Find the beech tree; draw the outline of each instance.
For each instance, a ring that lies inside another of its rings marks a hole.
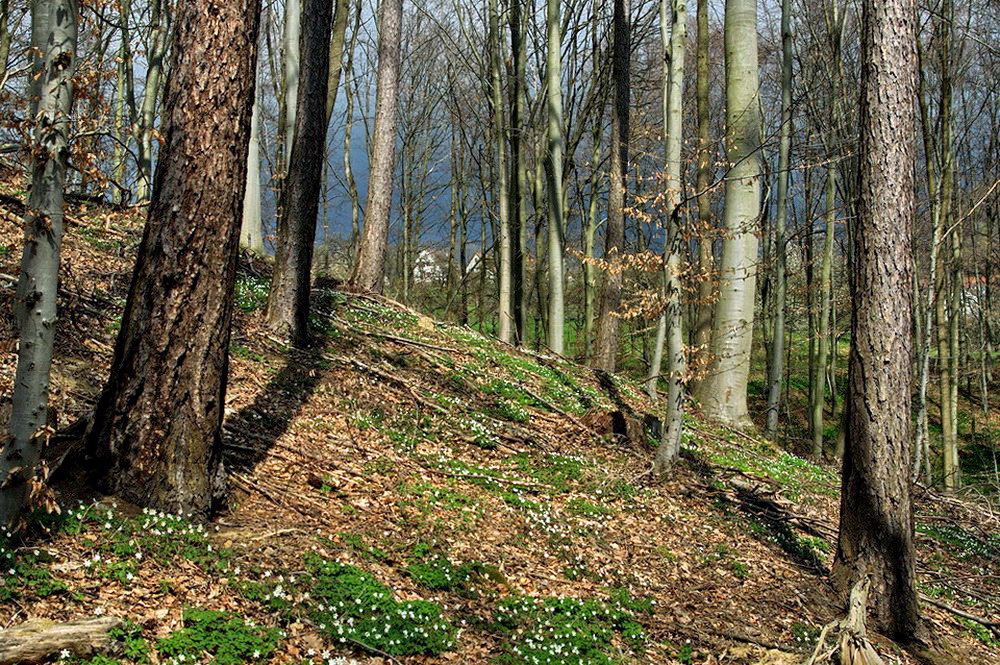
[[[851,330],[853,342],[849,361],[845,451],[843,465],[839,538],[832,579],[844,594],[866,576],[870,576],[873,599],[869,607],[877,629],[903,643],[915,641],[921,632],[916,585],[914,537],[910,473],[911,426],[912,276],[912,232],[916,122],[914,100],[916,92],[915,7],[914,0],[864,0],[860,113],[860,194],[858,223],[852,235],[854,263],[850,285],[853,304]]]
[[[0,527],[11,525],[17,520],[28,496],[31,481],[50,430],[48,403],[50,374],[56,330],[59,256],[64,224],[64,189],[69,151],[70,116],[74,91],[73,78],[77,63],[77,24],[78,6],[76,0],[37,0],[32,6],[31,20],[32,50],[27,97],[34,122],[32,137],[31,187],[24,224],[25,236],[15,302],[15,313],[19,329],[19,344],[8,437],[0,453]]]
[[[761,160],[760,150],[761,134],[758,63],[757,0],[727,0],[725,12],[726,100],[726,143],[728,168],[725,180],[724,235],[720,268],[720,284],[710,348],[713,360],[707,375],[700,384],[698,396],[705,415],[722,423],[741,428],[751,427],[747,402],[747,393],[756,291],[758,252],[758,226],[760,215]]]
[[[224,487],[221,453],[221,426],[224,413],[231,317],[255,79],[259,4],[253,0],[186,0],[177,5],[161,132],[164,138],[157,167],[153,194],[108,379],[93,415],[86,440],[98,483],[104,488],[142,506],[205,518]]]

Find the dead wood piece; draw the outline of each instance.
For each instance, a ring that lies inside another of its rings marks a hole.
[[[122,624],[121,620],[114,617],[96,617],[60,623],[45,619],[32,619],[12,628],[0,632],[0,665],[20,663],[39,663],[53,655],[68,651],[75,657],[82,658],[111,652],[115,642],[108,633]]]
[[[806,665],[815,665],[831,658],[838,653],[840,665],[885,665],[867,637],[865,622],[867,611],[868,597],[871,581],[870,576],[865,576],[853,586],[849,596],[847,616],[838,622],[833,622],[824,627],[818,640],[814,652]],[[835,647],[823,653],[827,635],[833,629],[840,629]]]
[[[1000,638],[1000,621],[992,621],[954,607],[931,597],[921,594],[920,600],[947,611],[957,616],[979,624],[991,631],[995,637]]]

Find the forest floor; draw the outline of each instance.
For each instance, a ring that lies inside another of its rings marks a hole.
[[[46,516],[17,542],[0,535],[0,630],[36,617],[60,621],[98,615],[121,617],[119,653],[110,658],[54,657],[64,663],[483,663],[736,663],[780,665],[805,662],[823,626],[842,613],[827,577],[835,545],[838,503],[838,469],[790,454],[754,437],[715,428],[690,415],[682,460],[665,482],[647,475],[655,440],[648,429],[659,409],[633,380],[597,373],[564,359],[521,352],[460,326],[438,323],[390,301],[317,288],[314,323],[319,339],[311,351],[295,352],[260,328],[269,268],[259,260],[240,266],[224,441],[232,494],[228,509],[208,526],[190,524],[183,517],[149,513],[82,489],[72,449],[54,441],[46,460],[61,514]],[[58,424],[62,428],[88,412],[106,376],[141,229],[141,217],[135,210],[111,211],[73,205],[64,246],[58,339],[53,384]],[[916,504],[920,582],[928,628],[955,663],[1000,663],[1000,635],[941,606],[1000,622],[1000,514],[986,501],[944,496],[920,486]],[[16,357],[11,305],[21,245],[13,188],[0,195],[0,280],[4,280],[1,381],[10,387]],[[888,664],[918,661],[877,635],[873,642]]]

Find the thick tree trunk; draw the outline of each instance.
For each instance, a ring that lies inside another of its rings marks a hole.
[[[843,468],[840,529],[832,579],[846,598],[851,588],[867,574],[872,577],[871,611],[877,630],[901,642],[917,639],[920,623],[915,581],[915,557],[909,461],[911,444],[912,250],[915,124],[913,102],[916,93],[915,8],[913,0],[863,0],[859,214],[852,238],[855,262],[851,271],[852,337],[846,411],[846,444]]]
[[[364,224],[357,258],[349,285],[354,290],[382,293],[384,286],[387,240],[391,209],[394,169],[398,89],[400,67],[402,0],[381,0],[380,7],[376,111],[369,168],[369,178],[364,215]]]
[[[726,177],[724,219],[725,235],[720,267],[720,294],[716,305],[711,350],[713,358],[708,374],[699,387],[699,398],[705,415],[726,425],[742,428],[752,427],[747,406],[747,388],[753,327],[758,255],[757,233],[760,213],[761,159],[760,149],[761,129],[758,84],[757,0],[727,0],[725,16],[727,155],[729,166]]]
[[[562,103],[562,70],[561,66],[562,44],[562,28],[560,18],[560,4],[558,0],[547,0],[547,41],[546,78],[548,102],[548,154],[549,162],[547,170],[548,183],[548,270],[549,278],[548,345],[555,354],[563,354],[565,330],[564,299],[564,239],[565,229],[564,210],[563,153],[564,149]]]
[[[259,4],[253,0],[189,0],[178,5],[163,117],[164,141],[156,173],[156,181],[108,382],[99,400],[87,438],[101,486],[141,506],[206,518],[222,488],[221,427],[224,411],[234,285],[255,77]]]
[[[312,262],[327,129],[325,112],[327,96],[332,0],[304,0],[300,50],[305,57],[300,63],[298,104],[293,142],[290,147],[292,161],[284,183],[283,204],[279,213],[275,265],[269,292],[265,316],[268,327],[274,332],[288,337],[298,347],[307,346],[309,338],[309,310]]]
[[[76,0],[36,0],[32,8],[32,52],[27,96],[31,101],[31,116],[35,119],[32,137],[31,186],[24,223],[24,243],[15,302],[15,313],[19,329],[18,359],[13,389],[9,435],[0,452],[0,528],[14,524],[23,509],[40,455],[48,436],[48,405],[49,383],[57,320],[57,296],[60,246],[63,233],[63,198],[69,148],[70,115],[74,88],[72,79],[77,65],[77,26],[78,8]]]
[[[775,229],[775,275],[774,318],[768,366],[768,388],[766,434],[769,439],[776,439],[781,402],[785,336],[785,317],[787,286],[786,274],[787,254],[786,224],[788,215],[788,192],[790,177],[792,130],[792,59],[791,0],[782,0],[781,21],[782,47],[781,104],[781,125],[779,131],[779,155],[777,181],[777,195]]]
[[[612,77],[614,90],[612,107],[608,215],[606,228],[604,258],[610,265],[603,278],[594,347],[593,366],[612,373],[615,369],[618,340],[618,310],[620,305],[622,285],[622,273],[616,266],[622,259],[625,241],[625,195],[627,184],[629,144],[630,53],[631,49],[629,0],[614,0]]]

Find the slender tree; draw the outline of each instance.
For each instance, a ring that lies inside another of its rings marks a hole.
[[[309,310],[312,261],[323,167],[326,130],[326,113],[332,0],[304,0],[302,26],[299,49],[304,56],[300,62],[295,132],[290,152],[292,158],[283,189],[283,204],[279,213],[276,256],[265,316],[269,328],[290,338],[295,346],[304,347],[309,341]]]
[[[63,201],[69,146],[70,115],[73,99],[73,78],[77,63],[77,26],[78,6],[76,0],[37,0],[32,4],[31,23],[32,46],[27,94],[34,123],[32,134],[31,187],[25,219],[25,234],[15,304],[15,313],[19,328],[19,344],[8,437],[0,452],[0,527],[13,525],[24,507],[40,454],[50,432],[48,418],[49,383],[57,319],[57,295],[60,247],[63,233]]]
[[[782,380],[784,372],[786,296],[787,290],[786,267],[787,263],[786,228],[788,213],[788,193],[791,169],[792,118],[792,57],[791,0],[782,0],[781,11],[782,57],[781,84],[781,124],[779,130],[779,151],[775,229],[775,284],[774,317],[771,346],[769,350],[768,373],[768,390],[766,434],[771,439],[776,438],[782,391]]]
[[[547,28],[546,81],[548,108],[548,151],[549,163],[547,168],[548,218],[549,305],[548,314],[548,346],[556,354],[564,353],[565,316],[564,293],[564,238],[565,230],[564,209],[563,155],[564,149],[562,87],[562,28],[560,16],[560,4],[558,0],[547,0],[546,24]]]
[[[255,86],[255,96],[252,110],[251,129],[248,149],[246,187],[244,198],[240,245],[253,254],[264,255],[263,230],[261,211],[260,175],[260,100],[261,90],[259,86]]]
[[[512,241],[509,191],[508,186],[509,172],[507,154],[507,131],[502,80],[502,38],[497,0],[489,0],[489,46],[491,103],[494,139],[496,150],[496,184],[495,193],[498,211],[497,229],[498,261],[498,339],[509,344],[513,338],[514,323],[512,309]]]
[[[839,537],[833,573],[834,583],[845,593],[865,577],[870,575],[873,598],[869,606],[877,629],[901,642],[913,642],[921,631],[917,596],[910,473],[911,421],[912,275],[911,229],[914,206],[915,117],[913,104],[916,92],[915,7],[914,0],[863,0],[859,214],[852,236],[854,264],[851,273],[852,321]]]
[[[727,0],[725,12],[726,102],[726,141],[728,166],[725,189],[724,225],[725,231],[720,268],[721,285],[715,312],[714,333],[710,347],[713,358],[708,375],[700,385],[698,394],[703,410],[708,417],[734,427],[751,427],[747,404],[747,389],[755,303],[758,241],[757,236],[760,213],[761,159],[761,125],[758,76],[757,0]]]
[[[378,51],[378,65],[375,122],[372,137],[372,145],[363,229],[353,273],[348,285],[355,290],[382,293],[384,285],[386,254],[394,172],[398,87],[399,78],[402,12],[402,0],[381,0],[380,11]]]
[[[614,0],[612,76],[614,89],[612,108],[611,129],[610,187],[608,201],[608,218],[606,227],[604,259],[610,264],[603,281],[596,330],[593,360],[594,366],[605,371],[615,371],[619,324],[617,312],[620,305],[622,285],[622,272],[615,264],[622,258],[625,240],[625,196],[628,169],[629,115],[630,82],[629,78],[630,62],[630,21],[629,0]]]
[[[178,4],[174,21],[173,47],[163,111],[163,144],[157,166],[154,190],[116,346],[109,379],[99,399],[88,434],[88,447],[100,485],[139,505],[205,518],[223,489],[221,441],[236,266],[255,78],[259,3],[254,0],[189,0]]]
[[[654,463],[654,471],[661,472],[670,466],[679,454],[683,424],[685,392],[686,359],[682,326],[683,314],[681,275],[681,254],[683,250],[683,231],[681,227],[683,114],[684,75],[686,46],[687,0],[661,0],[660,17],[662,39],[666,56],[664,61],[665,87],[663,97],[665,154],[666,222],[664,286],[666,309],[660,320],[655,361],[651,364],[651,375],[648,379],[653,389],[658,378],[660,361],[665,346],[668,391],[664,430]]]

